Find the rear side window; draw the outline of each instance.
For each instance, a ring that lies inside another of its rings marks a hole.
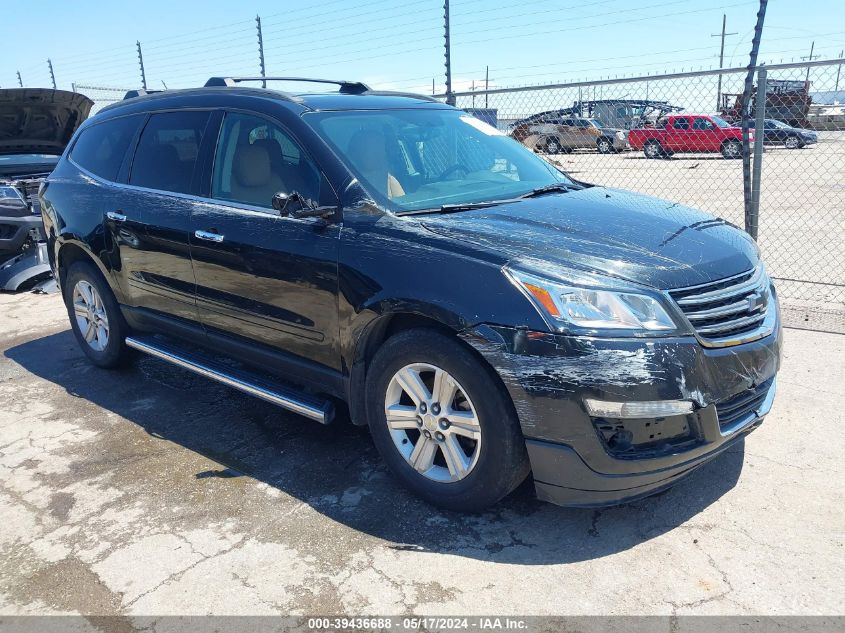
[[[685,130],[689,129],[689,122],[687,118],[678,118],[674,120],[673,125],[674,129],[680,129]]]
[[[112,119],[89,127],[81,132],[69,156],[77,164],[88,171],[104,179],[114,181],[116,179],[126,152],[142,118],[140,115]]]
[[[152,114],[140,137],[133,161],[129,182],[130,184],[154,189],[179,193],[191,193],[191,183],[203,135],[209,116],[209,112],[187,111]]]

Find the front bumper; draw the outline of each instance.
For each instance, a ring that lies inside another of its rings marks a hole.
[[[20,217],[0,217],[0,262],[4,259],[18,254],[29,236],[35,234],[40,240],[43,233],[42,217],[38,215],[28,215]]]
[[[625,502],[663,490],[728,448],[759,425],[771,407],[776,388],[774,379],[780,364],[781,334],[779,322],[770,336],[749,343],[725,348],[705,348],[693,337],[637,339],[602,339],[535,332],[498,326],[481,325],[463,333],[463,338],[477,349],[500,374],[513,400],[526,441],[538,497],[567,506],[601,506]],[[617,421],[592,418],[583,404],[585,398],[618,402],[629,401],[684,400],[694,402],[694,413],[669,418]],[[619,449],[608,436],[620,427],[631,433],[636,444]]]

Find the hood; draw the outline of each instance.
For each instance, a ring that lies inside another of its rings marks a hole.
[[[488,208],[430,217],[422,222],[432,232],[493,250],[503,255],[511,265],[540,274],[565,279],[572,270],[598,274],[660,289],[671,289],[709,282],[750,270],[758,261],[758,247],[746,233],[725,221],[693,209],[650,197],[602,187],[589,187],[582,190],[533,198]]]
[[[75,131],[87,117],[94,102],[84,95],[68,91],[36,88],[0,89],[0,155],[21,154],[62,154]]]

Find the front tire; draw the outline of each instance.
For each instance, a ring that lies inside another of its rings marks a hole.
[[[94,365],[104,368],[114,368],[119,366],[129,357],[129,350],[125,344],[125,338],[128,333],[128,327],[123,318],[114,295],[100,272],[89,262],[76,262],[69,269],[63,283],[63,296],[67,308],[72,330],[81,349]]]
[[[609,154],[614,152],[614,148],[613,141],[606,137],[600,137],[597,141],[597,148],[599,153],[604,154]]]
[[[666,154],[658,140],[649,140],[645,145],[643,149],[646,158],[651,159],[655,159],[660,158],[666,155]]]
[[[489,368],[458,342],[434,330],[414,329],[392,336],[378,351],[367,374],[367,409],[369,424],[375,445],[394,476],[415,493],[434,505],[454,511],[473,512],[483,510],[507,495],[525,479],[529,466],[523,437],[510,399]]]
[[[552,155],[556,155],[561,153],[562,147],[560,143],[557,139],[551,138],[545,142],[544,150],[546,154]]]

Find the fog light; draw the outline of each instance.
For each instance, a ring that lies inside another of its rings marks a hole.
[[[693,410],[693,403],[689,401],[676,400],[656,401],[622,402],[614,402],[591,399],[583,399],[589,414],[593,417],[614,418],[651,418],[690,414]]]

